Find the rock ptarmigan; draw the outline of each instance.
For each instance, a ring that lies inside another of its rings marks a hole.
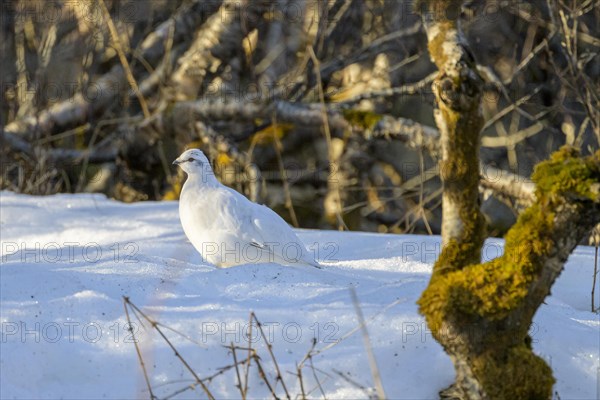
[[[179,166],[187,173],[188,177],[182,189],[179,204],[179,215],[185,233],[192,244],[205,260],[220,267],[228,267],[243,264],[273,262],[284,265],[307,265],[322,268],[291,228],[282,218],[269,208],[251,201],[236,191],[221,184],[216,178],[207,157],[199,149],[190,149],[181,154],[173,163]]]

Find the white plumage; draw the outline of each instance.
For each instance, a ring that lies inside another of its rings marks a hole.
[[[236,191],[221,184],[217,180],[206,156],[199,149],[189,149],[172,163],[179,165],[188,175],[180,196],[179,209],[180,219],[186,236],[205,260],[220,267],[228,267],[240,264],[274,262],[284,265],[308,265],[320,267],[311,253],[300,240],[286,222],[268,207],[252,202]]]

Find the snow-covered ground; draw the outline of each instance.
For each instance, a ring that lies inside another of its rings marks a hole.
[[[274,352],[291,395],[300,393],[295,364],[307,353],[314,336],[317,340],[316,350],[328,348],[314,357],[315,371],[328,398],[365,398],[365,392],[340,377],[335,370],[364,387],[373,387],[361,332],[346,336],[359,325],[348,287],[355,287],[366,320],[373,317],[367,329],[388,398],[430,399],[454,380],[451,361],[431,337],[414,303],[426,286],[433,262],[439,250],[439,237],[301,230],[298,234],[304,242],[317,248],[319,258],[328,262],[324,270],[266,264],[217,269],[203,263],[184,235],[178,219],[177,202],[147,202],[127,205],[96,195],[63,195],[36,197],[0,192],[1,306],[0,398],[43,399],[149,398],[128,327],[121,296],[127,296],[152,318],[191,337],[196,344],[167,329],[165,333],[200,377],[207,377],[233,361],[225,345],[246,346],[249,312],[253,310],[264,326],[266,338],[252,335],[271,382],[275,382],[274,368],[263,343],[272,339]],[[536,352],[551,364],[557,379],[556,388],[561,399],[593,399],[598,396],[600,351],[600,323],[598,315],[590,312],[590,292],[594,249],[580,246],[572,256],[546,302],[537,313],[531,332]],[[163,397],[195,381],[162,338],[146,324],[145,330],[133,316],[134,328],[156,395]],[[212,380],[208,387],[217,398],[238,398],[234,369]],[[269,393],[254,367],[250,370],[249,397],[268,397]],[[312,397],[322,397],[309,366],[303,369],[305,391]],[[489,259],[499,254],[503,242],[496,240],[487,242],[484,254]],[[205,395],[189,389],[175,398],[197,398]]]

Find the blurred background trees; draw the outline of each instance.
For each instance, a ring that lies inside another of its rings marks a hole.
[[[430,58],[422,22],[410,1],[360,0],[235,0],[162,0],[34,1],[2,1],[1,116],[3,122],[1,188],[23,193],[100,192],[123,201],[175,199],[184,177],[169,164],[186,147],[201,147],[213,161],[219,179],[257,201],[269,205],[295,226],[391,232],[440,233],[441,223],[441,189],[438,170],[439,136],[433,117],[434,98],[431,86],[437,70]],[[475,1],[452,8],[451,18],[459,18],[484,82],[480,192],[489,233],[500,236],[513,224],[530,187],[528,180],[534,165],[565,143],[578,147],[585,156],[600,147],[600,5],[595,1]]]

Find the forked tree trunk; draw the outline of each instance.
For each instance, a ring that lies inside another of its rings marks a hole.
[[[532,351],[528,332],[533,316],[561,271],[568,256],[582,238],[600,219],[600,151],[586,158],[580,158],[575,149],[563,148],[537,167],[533,177],[536,187],[536,202],[519,217],[517,224],[507,233],[504,256],[481,265],[480,255],[485,235],[478,197],[479,137],[483,124],[481,109],[482,81],[477,72],[475,61],[468,49],[460,28],[460,1],[423,1],[418,4],[428,37],[430,55],[440,71],[433,85],[437,106],[435,116],[441,135],[442,152],[441,175],[443,186],[443,250],[434,268],[430,283],[419,300],[420,312],[424,315],[435,338],[450,356],[455,366],[456,382],[440,393],[441,398],[470,399],[551,399],[554,380],[550,367]]]

